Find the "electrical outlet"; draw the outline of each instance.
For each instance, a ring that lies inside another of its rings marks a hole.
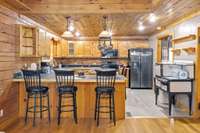
[[[3,114],[3,109],[0,109],[0,117],[4,117],[3,116],[4,112]]]

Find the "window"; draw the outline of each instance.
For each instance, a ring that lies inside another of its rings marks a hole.
[[[74,54],[74,43],[70,42],[69,43],[68,42],[69,46],[68,50],[69,56],[73,56]]]
[[[169,61],[170,59],[170,53],[172,46],[172,36],[167,36],[161,39],[161,60],[164,61]]]

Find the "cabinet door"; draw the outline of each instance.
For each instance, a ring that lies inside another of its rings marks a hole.
[[[61,42],[61,48],[62,48],[61,52],[63,57],[64,57],[68,56],[68,44],[66,40],[62,39]]]
[[[83,50],[82,48],[83,52],[82,55],[83,53],[83,57],[92,57],[92,50],[93,44],[92,46],[92,41],[84,41],[83,46]]]
[[[52,37],[47,35],[46,34],[46,39],[45,52],[45,56],[53,56],[53,52],[52,54],[53,50],[53,44]]]
[[[82,57],[83,55],[83,45],[81,41],[75,41],[73,42],[74,46],[74,56],[77,57]]]
[[[39,56],[44,56],[45,54],[45,49],[44,51],[45,47],[45,42],[46,44],[45,39],[46,34],[45,36],[46,33],[42,31],[39,31]]]
[[[50,48],[52,42],[50,37],[48,36],[46,36],[46,32],[42,31],[39,31],[39,56],[50,56],[51,51]]]
[[[92,43],[91,49],[92,49],[91,53],[92,57],[100,57],[101,55],[100,50],[98,48],[98,41],[92,41],[91,45]]]
[[[118,51],[119,49],[118,53],[119,51],[119,56],[122,57],[127,57],[128,55],[128,45],[127,41],[119,41],[118,44]]]

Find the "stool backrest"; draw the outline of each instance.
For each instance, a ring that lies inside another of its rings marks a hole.
[[[74,86],[74,71],[70,70],[54,70],[56,77],[57,87],[60,87],[65,86],[70,87]]]
[[[121,75],[124,75],[124,73],[126,66],[123,65],[121,69]]]
[[[128,72],[129,74],[129,69],[130,68],[126,67],[123,74],[126,78],[127,77],[129,76]]]
[[[104,88],[109,87],[114,87],[116,78],[116,70],[106,71],[96,70],[96,77],[97,87],[106,87]]]
[[[41,85],[41,80],[40,71],[36,70],[22,70],[24,79],[25,81],[25,86],[27,91],[31,91],[31,89],[40,89]]]

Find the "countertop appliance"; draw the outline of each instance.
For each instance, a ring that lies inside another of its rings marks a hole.
[[[49,60],[45,60],[41,61],[41,72],[44,73],[50,73],[51,69],[50,62]]]
[[[153,49],[151,48],[135,48],[133,49],[129,49],[128,52],[128,60],[129,58],[128,64],[130,68],[129,77],[129,87],[133,89],[145,89],[152,88],[153,68]]]

